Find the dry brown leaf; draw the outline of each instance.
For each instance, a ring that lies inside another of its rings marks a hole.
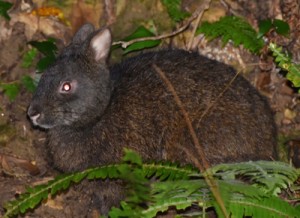
[[[284,110],[284,116],[286,119],[293,120],[297,115],[297,113],[296,112],[291,110],[287,108]]]
[[[38,32],[42,33],[44,35],[62,39],[65,44],[70,38],[70,28],[65,25],[58,20],[58,19],[51,17],[41,17],[34,15],[30,13],[18,13],[16,14],[12,14],[11,17],[10,24],[12,27],[15,23],[20,22],[25,24],[25,34],[27,41],[28,41],[32,40],[34,35]]]
[[[45,204],[45,206],[47,206],[53,209],[59,210],[63,210],[64,209],[63,204],[63,198],[59,195],[58,195],[53,199],[50,195],[50,193],[48,197],[48,198]]]
[[[90,23],[94,25],[95,27],[99,27],[99,21],[103,14],[103,5],[102,1],[91,3],[85,3],[84,1],[80,0],[73,4],[73,6],[71,10],[69,19],[73,28],[74,33],[80,26],[81,26],[86,23]]]
[[[40,171],[38,167],[30,162],[30,161],[23,159],[11,156],[10,155],[0,154],[1,166],[3,168],[4,172],[10,175],[16,174],[15,173],[15,168],[18,167],[26,171],[31,175],[36,175],[40,173]]]
[[[1,157],[1,166],[5,174],[11,175],[13,174],[13,170],[12,169],[8,163],[6,157],[2,155],[1,154],[2,159]]]
[[[29,172],[31,176],[32,175],[36,175],[40,173],[40,171],[38,167],[34,164],[31,162],[27,160],[15,158],[14,157],[10,157],[10,160],[14,161],[17,165],[18,166],[23,169]]]

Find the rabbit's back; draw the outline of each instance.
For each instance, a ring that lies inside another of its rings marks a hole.
[[[275,158],[276,131],[271,110],[265,98],[258,93],[242,76],[235,77],[237,73],[229,66],[206,58],[197,54],[179,50],[170,50],[150,53],[137,56],[112,67],[111,72],[116,78],[119,73],[120,79],[116,81],[111,103],[104,120],[108,120],[111,125],[120,126],[122,130],[113,137],[121,144],[137,149],[145,157],[151,159],[168,159],[183,162],[190,162],[190,158],[186,156],[182,148],[189,149],[195,154],[193,143],[182,113],[167,85],[160,77],[154,66],[155,65],[164,73],[174,88],[190,118],[208,160],[212,164],[227,162]],[[112,133],[109,128],[108,132]]]

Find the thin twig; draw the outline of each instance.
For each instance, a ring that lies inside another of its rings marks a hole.
[[[197,150],[199,151],[201,159],[203,163],[203,167],[201,164],[200,168],[201,172],[203,172],[210,167],[210,165],[206,159],[205,156],[205,154],[201,145],[200,144],[195,131],[192,125],[192,123],[186,110],[185,110],[183,105],[176,91],[171,83],[168,79],[163,71],[155,64],[154,63],[153,67],[163,81],[167,86],[169,90],[173,96],[176,103],[179,107],[183,116],[184,116],[185,122],[186,122],[192,138]]]
[[[203,165],[198,161],[200,160],[196,158],[195,154],[191,153],[185,146],[183,149],[189,156],[195,165],[202,172],[206,182],[210,188],[223,213],[224,217],[229,217],[222,198],[221,197],[220,192],[216,183],[213,177],[210,172],[205,170],[209,168],[209,164],[205,157],[205,154],[203,148],[200,144],[198,138],[194,129],[192,125],[192,123],[187,112],[184,108],[183,104],[178,95],[175,89],[172,84],[166,76],[164,72],[155,64],[152,64],[153,67],[163,81],[167,86],[168,90],[170,91],[173,96],[176,103],[178,105],[187,125],[197,151],[202,161]]]
[[[112,45],[117,45],[121,44],[122,48],[126,48],[130,45],[137,42],[153,40],[158,40],[171,37],[178,34],[182,32],[186,29],[188,28],[192,21],[199,17],[199,14],[205,10],[206,10],[208,2],[212,1],[210,0],[206,0],[192,15],[181,27],[174,31],[170,33],[165,34],[158,36],[146,37],[134,39],[130,41],[121,41],[113,42]]]
[[[146,41],[153,40],[151,41],[158,40],[171,37],[172,36],[176,35],[181,32],[185,30],[189,25],[191,23],[187,23],[175,31],[170,33],[165,34],[158,36],[146,37],[134,39],[130,41],[126,42],[127,41],[121,41],[113,42],[112,45],[116,45],[121,44],[122,48],[126,48],[130,45],[137,42]]]
[[[197,28],[199,25],[201,19],[204,13],[204,11],[208,10],[210,6],[211,0],[206,0],[202,5],[203,7],[199,14],[198,13],[197,19],[193,28],[192,34],[187,48],[188,51],[191,50],[194,40],[195,35]]]
[[[239,70],[226,86],[213,102],[208,105],[208,106],[202,114],[198,122],[199,123],[201,122],[203,118],[216,103],[224,94],[235,80],[239,74],[240,72]]]

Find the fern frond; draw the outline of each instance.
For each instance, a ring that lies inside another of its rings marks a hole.
[[[178,22],[182,21],[183,20],[190,15],[188,14],[190,13],[185,12],[181,10],[181,0],[161,0],[161,3],[165,6],[170,17],[173,21]]]
[[[32,188],[28,188],[26,193],[20,195],[19,199],[8,202],[5,207],[7,211],[4,217],[10,217],[19,213],[23,213],[30,208],[33,208],[43,200],[47,198],[49,194],[54,195],[59,191],[69,188],[71,184],[81,182],[84,178],[93,179],[104,179],[108,178],[125,180],[128,185],[126,190],[128,190],[127,197],[121,204],[121,208],[113,208],[109,215],[112,217],[153,217],[159,212],[165,212],[171,205],[178,210],[183,210],[193,205],[198,205],[204,212],[206,208],[214,208],[219,215],[222,213],[207,184],[202,174],[190,166],[186,167],[180,167],[176,164],[169,163],[149,164],[143,164],[139,156],[131,151],[126,150],[126,154],[121,164],[110,165],[88,169],[81,172],[58,176],[53,180],[44,185],[40,185]],[[259,215],[270,214],[275,217],[285,216],[294,217],[300,217],[300,211],[288,204],[276,196],[280,190],[294,183],[299,176],[300,172],[286,164],[277,162],[257,161],[259,162],[249,162],[234,164],[222,164],[209,169],[207,173],[214,176],[220,196],[223,200],[226,208],[234,217],[241,214],[247,216],[252,214]]]
[[[71,183],[78,183],[82,181],[86,176],[90,179],[99,178],[117,178],[120,174],[118,171],[121,165],[110,165],[106,166],[89,169],[77,173],[60,175],[55,178],[55,179],[50,181],[46,184],[36,186],[32,188],[27,188],[26,192],[20,195],[18,199],[7,202],[4,206],[6,212],[3,218],[7,218],[17,214],[26,212],[29,208],[34,209],[40,202],[48,198],[49,192],[53,196],[59,191],[65,190],[70,187]]]
[[[289,217],[299,217],[300,213],[296,208],[271,193],[267,193],[262,189],[255,186],[243,183],[239,183],[235,181],[230,182],[226,181],[218,181],[220,189],[220,193],[227,211],[232,215],[231,217]],[[213,201],[214,208],[215,208],[217,213],[221,215],[222,212],[217,204]]]
[[[236,47],[237,46],[242,44],[245,48],[254,53],[258,53],[264,45],[264,41],[260,38],[257,37],[257,33],[248,22],[244,19],[240,17],[232,16],[223,16],[219,21],[212,23],[204,22],[197,30],[196,34],[202,33],[210,40],[214,39],[218,37],[222,37],[223,44],[227,44],[230,39],[233,43]]]
[[[185,167],[179,165],[175,163],[163,162],[165,163],[154,163],[146,164],[148,163],[143,164],[143,173],[145,173],[145,177],[154,177],[161,180],[180,180],[189,178],[191,176],[201,176],[201,175],[198,170],[191,166],[192,165],[183,166]]]
[[[300,211],[293,207],[289,204],[278,197],[273,196],[269,196],[264,198],[258,199],[253,198],[249,199],[246,198],[242,200],[241,199],[237,200],[234,200],[230,202],[230,209],[229,209],[232,214],[234,214],[235,215],[231,217],[260,217],[269,218],[282,217],[291,217],[297,218],[295,217],[300,217]]]
[[[243,178],[249,183],[254,185],[268,193],[274,194],[275,195],[279,193],[281,188],[285,188],[295,182],[299,176],[299,172],[295,169],[285,163],[272,161],[258,161],[254,162],[250,161],[250,162],[237,163],[231,164],[222,164],[215,166],[210,169],[212,173],[218,177],[219,176],[224,180],[236,180],[239,178]]]
[[[269,48],[273,53],[273,55],[275,58],[275,62],[277,62],[279,67],[280,67],[288,72],[286,76],[288,80],[292,82],[295,87],[300,87],[300,65],[298,64],[293,63],[291,57],[290,57],[282,51],[282,47],[280,47],[273,43],[270,43]]]
[[[259,189],[257,187],[239,182],[234,181],[228,182],[229,181],[216,180],[223,201],[228,213],[232,215],[231,217],[243,217],[247,216],[260,217],[300,217],[300,211],[278,197]],[[152,201],[148,204],[146,209],[141,208],[136,212],[138,217],[155,217],[160,212],[162,213],[166,211],[171,207],[175,208],[178,210],[184,210],[195,205],[197,205],[203,208],[215,208],[218,215],[222,217],[222,213],[209,188],[203,179],[194,180],[155,182],[152,186]],[[121,217],[126,214],[129,214],[125,207],[123,210],[118,209],[118,216],[114,217]]]

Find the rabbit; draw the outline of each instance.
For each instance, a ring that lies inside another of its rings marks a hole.
[[[276,145],[276,128],[272,111],[266,98],[259,93],[246,79],[236,73],[232,67],[192,52],[176,49],[153,51],[140,54],[110,66],[108,62],[112,40],[111,32],[107,27],[95,31],[92,24],[84,24],[75,35],[71,43],[63,50],[56,60],[42,75],[27,112],[32,124],[45,130],[47,134],[45,149],[50,165],[61,172],[73,172],[96,166],[117,163],[122,158],[124,148],[129,148],[137,152],[145,162],[152,160],[159,161],[165,160],[178,162],[182,164],[194,164],[189,154],[197,153],[182,113],[167,85],[161,78],[154,66],[158,67],[170,81],[187,112],[205,155],[205,159],[212,165],[223,163],[256,160],[272,160],[277,158]],[[111,206],[115,206],[123,198],[122,187],[112,182],[110,189],[98,201],[101,214],[107,214]]]

